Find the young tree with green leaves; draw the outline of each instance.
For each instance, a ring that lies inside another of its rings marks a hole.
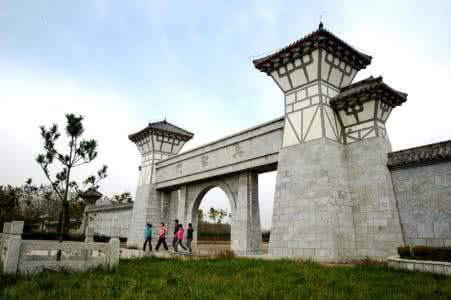
[[[66,125],[65,129],[68,140],[68,151],[65,153],[57,150],[56,143],[60,137],[58,126],[54,124],[48,128],[41,126],[40,128],[44,146],[44,152],[38,155],[36,160],[42,169],[61,205],[58,223],[58,232],[59,240],[63,241],[63,236],[67,234],[69,222],[69,212],[71,203],[79,199],[81,193],[89,188],[93,188],[97,189],[99,181],[107,177],[107,166],[105,165],[94,175],[88,177],[80,184],[71,178],[75,169],[91,162],[97,157],[97,142],[93,139],[88,140],[81,138],[84,132],[84,128],[82,122],[84,117],[71,114],[66,114]]]
[[[199,208],[198,207],[197,216],[197,220],[198,224],[204,223],[204,213],[203,209]]]
[[[209,219],[214,223],[215,223],[217,218],[218,214],[217,210],[214,208],[212,206],[208,212]]]
[[[214,223],[221,224],[223,220],[228,214],[224,209],[216,209],[212,207],[211,207],[208,213],[209,219]]]
[[[222,224],[223,219],[229,214],[223,209],[218,209],[217,212],[217,222],[218,224]]]

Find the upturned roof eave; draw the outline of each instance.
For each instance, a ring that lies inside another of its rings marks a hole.
[[[381,76],[376,78],[370,77],[343,88],[341,89],[339,94],[331,98],[330,102],[331,106],[335,108],[339,108],[347,104],[346,103],[355,101],[360,99],[362,95],[366,94],[383,89],[390,94],[395,101],[389,102],[394,106],[398,106],[407,101],[408,94],[406,93],[395,90],[385,83],[383,81]],[[351,91],[354,89],[356,91]]]
[[[331,39],[337,42],[350,53],[358,57],[362,60],[362,69],[371,63],[372,57],[359,51],[330,32],[325,29],[319,29],[292,43],[284,48],[280,49],[275,52],[260,58],[253,60],[254,66],[261,71],[266,72],[264,66],[264,65],[272,63],[275,60],[281,59],[281,57],[290,53],[295,48],[302,47],[303,44],[311,48],[303,54],[307,54],[313,51],[318,48],[326,48],[320,43],[321,39]]]
[[[170,125],[178,129],[183,132],[175,132],[170,130],[166,130],[159,128],[155,128],[154,125],[161,122],[155,122],[153,123],[149,123],[149,125],[143,129],[135,133],[128,135],[129,141],[130,139],[133,143],[134,142],[139,139],[140,136],[144,135],[149,133],[156,132],[164,134],[173,135],[177,136],[180,140],[186,141],[190,140],[194,135],[194,134],[184,129],[169,123]]]

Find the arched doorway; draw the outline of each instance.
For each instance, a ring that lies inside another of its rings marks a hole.
[[[199,253],[204,254],[216,254],[222,251],[226,251],[231,249],[231,237],[234,232],[233,227],[233,217],[236,211],[237,206],[236,201],[236,197],[226,183],[220,181],[211,183],[200,191],[197,195],[190,210],[192,217],[188,219],[192,223],[194,230],[194,244]],[[215,212],[209,212],[212,208]],[[203,212],[203,216],[199,215]]]

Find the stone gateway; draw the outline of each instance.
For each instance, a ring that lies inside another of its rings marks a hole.
[[[258,173],[277,170],[276,188],[269,249],[269,255],[277,257],[301,257],[327,261],[339,261],[363,258],[383,259],[396,253],[396,248],[407,243],[449,246],[451,241],[451,142],[446,142],[421,148],[392,153],[386,129],[386,123],[393,109],[407,101],[407,95],[389,86],[379,77],[353,82],[358,71],[367,67],[372,58],[350,46],[320,25],[318,29],[288,46],[262,58],[254,60],[255,67],[271,77],[284,94],[285,116],[179,154],[183,146],[194,134],[165,121],[150,123],[146,128],[128,137],[137,145],[142,158],[135,200],[128,230],[128,247],[142,247],[144,224],[152,223],[157,231],[160,221],[170,226],[175,218],[186,226],[190,223],[197,228],[197,210],[203,197],[211,188],[220,187],[227,195],[232,212],[231,249],[238,255],[260,254],[261,235],[258,194]]]

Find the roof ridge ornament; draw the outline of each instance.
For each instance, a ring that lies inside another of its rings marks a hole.
[[[320,30],[324,30],[324,26],[322,21],[320,21],[318,29]]]

